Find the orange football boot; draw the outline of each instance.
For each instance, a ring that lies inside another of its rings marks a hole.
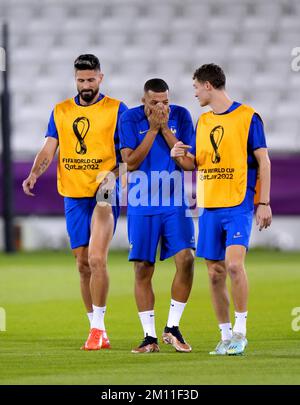
[[[81,347],[81,350],[88,350],[86,351],[95,350],[106,349],[110,349],[110,342],[105,331],[100,329],[92,328],[89,335],[87,340],[84,345],[84,346]]]

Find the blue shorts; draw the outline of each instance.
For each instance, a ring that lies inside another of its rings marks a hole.
[[[195,245],[194,226],[192,218],[185,216],[185,209],[177,209],[167,213],[152,215],[128,215],[128,237],[130,245],[129,261],[146,261],[154,264],[156,260],[156,254],[159,241],[161,240],[160,260],[164,260],[174,255],[184,249],[190,248],[195,249]]]
[[[71,248],[74,249],[83,246],[88,246],[90,238],[90,231],[92,215],[97,202],[96,201],[96,197],[76,198],[66,197],[64,199],[65,212],[67,231],[69,236]],[[115,230],[120,210],[120,208],[117,204],[117,206],[112,206],[112,210],[114,218],[114,232]]]
[[[234,207],[230,208],[204,209],[199,218],[199,233],[197,247],[196,256],[211,260],[224,260],[226,248],[232,245],[240,245],[244,246],[248,249],[252,225],[253,214],[253,210],[241,210],[240,207]]]

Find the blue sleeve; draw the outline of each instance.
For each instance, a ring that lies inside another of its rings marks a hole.
[[[252,118],[252,120],[250,126],[248,138],[248,150],[253,151],[260,148],[267,148],[266,140],[265,136],[264,127],[263,123],[259,115],[255,113]]]
[[[195,134],[192,119],[190,114],[188,110],[184,108],[181,109],[179,128],[179,140],[183,142],[183,143],[187,145],[191,145],[194,140],[195,136]]]
[[[115,153],[116,151],[117,164],[118,164],[123,161],[122,160],[120,150],[120,119],[123,113],[128,110],[128,108],[122,101],[119,106],[118,114],[117,119],[117,123],[114,135]]]
[[[128,110],[128,108],[125,103],[121,102],[120,103],[118,113],[118,123],[121,116],[124,112]]]
[[[135,121],[132,120],[128,114],[125,114],[121,117],[120,122],[120,149],[127,148],[133,149],[134,151],[138,145],[136,134],[137,132],[137,127]]]
[[[54,118],[54,110],[53,110],[50,117],[47,130],[45,137],[52,137],[56,139],[58,139],[58,134]]]

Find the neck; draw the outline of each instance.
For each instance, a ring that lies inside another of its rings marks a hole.
[[[233,102],[224,90],[222,91],[218,91],[214,96],[209,104],[215,114],[219,114],[223,113],[229,109]]]
[[[84,106],[88,106],[94,104],[97,100],[99,97],[99,93],[100,95],[99,91],[92,100],[88,102],[82,99],[82,98],[79,94],[79,101],[80,105]]]

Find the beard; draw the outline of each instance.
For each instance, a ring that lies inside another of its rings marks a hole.
[[[89,103],[90,102],[95,98],[99,91],[99,88],[95,90],[83,90],[79,92],[80,96],[84,101]]]

